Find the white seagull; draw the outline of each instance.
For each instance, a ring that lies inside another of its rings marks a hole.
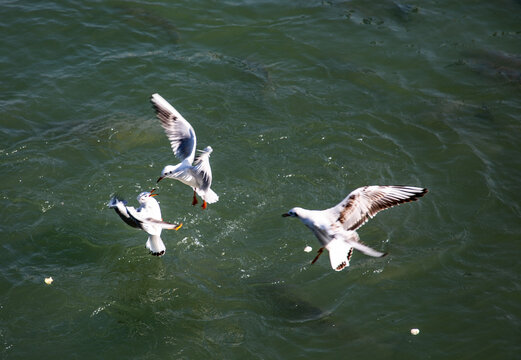
[[[309,210],[298,207],[293,208],[283,215],[285,217],[289,216],[298,218],[315,234],[322,246],[311,264],[315,263],[325,248],[329,251],[331,267],[338,272],[348,266],[354,249],[358,250],[367,255],[375,257],[381,257],[388,255],[362,244],[356,230],[379,212],[396,205],[416,200],[426,194],[428,190],[424,188],[408,186],[365,186],[352,191],[344,200],[334,207],[323,210]]]
[[[182,223],[178,225],[162,221],[160,206],[157,201],[153,197],[158,195],[153,193],[156,190],[154,189],[149,192],[143,192],[138,195],[137,199],[140,205],[138,210],[131,206],[127,208],[125,200],[120,199],[116,196],[113,197],[108,205],[110,208],[114,208],[116,212],[124,222],[131,226],[145,231],[149,236],[145,246],[153,256],[160,256],[164,255],[166,248],[160,236],[163,229],[172,229],[177,230],[182,227]]]
[[[207,209],[207,203],[213,203],[219,201],[219,196],[210,188],[212,181],[212,173],[209,160],[210,155],[213,149],[209,146],[202,150],[197,158],[195,158],[196,148],[196,136],[193,127],[182,116],[179,112],[162,97],[158,93],[151,95],[151,102],[170,142],[174,153],[182,162],[178,164],[165,166],[157,182],[161,181],[165,177],[177,180],[193,188],[194,192],[192,206],[197,204],[196,192],[203,200],[202,209]]]

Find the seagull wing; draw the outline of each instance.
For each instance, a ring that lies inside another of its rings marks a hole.
[[[172,173],[172,176],[176,179],[180,180],[186,183],[192,184],[195,181],[193,181],[195,174],[194,168],[192,166],[188,166],[188,167],[182,169],[182,170]]]
[[[199,184],[199,188],[204,191],[210,188],[212,181],[212,174],[209,157],[210,153],[204,152],[199,155],[195,161],[193,168],[195,175],[198,180]]]
[[[162,97],[156,93],[151,96],[151,102],[155,110],[157,116],[160,121],[171,144],[171,147],[175,155],[182,161],[188,159],[191,165],[193,162],[195,157],[196,145],[196,136],[193,128],[188,121],[185,120],[179,112]]]
[[[428,190],[423,188],[408,186],[365,186],[352,191],[344,200],[334,207],[328,210],[342,225],[345,230],[356,230],[379,212],[388,208],[407,202],[414,201],[426,194]],[[361,248],[357,250],[363,251]]]
[[[138,212],[132,207],[126,207],[126,201],[118,198],[119,197],[114,196],[111,200],[108,205],[111,208],[113,208],[123,221],[132,227],[142,229],[142,222],[134,215]]]
[[[338,236],[351,247],[359,251],[360,251],[366,255],[374,257],[382,257],[387,255],[387,253],[380,252],[367,246],[360,242],[359,235],[354,231],[344,231]],[[349,255],[348,259],[351,257]]]
[[[387,255],[387,253],[380,252],[363,244],[359,242],[352,243],[350,242],[354,249],[360,251],[366,255],[373,257],[383,257]]]
[[[183,225],[181,224],[175,224],[152,218],[147,218],[143,220],[143,223],[146,223],[154,225],[159,226],[163,229],[172,229],[177,230]]]

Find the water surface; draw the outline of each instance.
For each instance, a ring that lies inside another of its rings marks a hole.
[[[514,359],[521,349],[521,316],[519,275],[521,136],[521,3],[512,0],[414,3],[394,1],[101,1],[11,1],[1,3],[0,72],[3,90],[0,96],[1,241],[0,272],[0,355],[4,359],[91,358],[184,359],[403,358]],[[179,232],[164,232],[167,254],[159,259],[146,253],[146,235],[125,225],[106,205],[115,192],[135,206],[137,193],[153,188],[163,166],[177,162],[147,99],[156,91],[170,101],[195,127],[200,147],[212,145],[213,188],[221,198],[206,211],[191,206],[191,189],[167,179],[157,186],[164,219],[185,223]],[[403,184],[428,187],[430,192],[419,201],[381,213],[358,231],[366,244],[391,255],[379,260],[355,253],[348,271],[332,272],[326,256],[310,267],[314,254],[302,251],[307,244],[318,250],[318,243],[301,222],[279,216],[293,206],[317,209],[333,206],[356,187],[372,184]],[[55,280],[49,287],[43,280],[50,275]],[[420,335],[411,336],[410,328],[420,328]]]

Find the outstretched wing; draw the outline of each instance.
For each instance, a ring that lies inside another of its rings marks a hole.
[[[155,110],[157,116],[161,123],[170,142],[174,154],[182,161],[186,159],[192,164],[195,158],[196,144],[196,136],[193,128],[188,121],[185,120],[179,112],[162,97],[156,93],[151,96],[151,102]]]
[[[344,200],[334,207],[329,210],[332,214],[342,225],[345,230],[356,230],[379,212],[388,208],[407,202],[414,201],[426,194],[428,190],[423,188],[408,186],[365,186],[352,191]]]
[[[120,199],[115,195],[111,200],[108,205],[109,207],[114,209],[121,219],[130,226],[136,228],[142,229],[142,221],[135,217],[136,210],[132,207],[126,207],[126,200]]]

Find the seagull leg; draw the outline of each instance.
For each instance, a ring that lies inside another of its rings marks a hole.
[[[202,209],[206,209],[207,207],[207,203],[204,199],[203,202]]]
[[[198,201],[196,197],[196,193],[194,190],[192,205],[195,206],[198,202]]]
[[[317,251],[317,255],[316,256],[311,263],[312,264],[314,264],[318,259],[323,252],[324,251],[324,247],[322,247]]]

